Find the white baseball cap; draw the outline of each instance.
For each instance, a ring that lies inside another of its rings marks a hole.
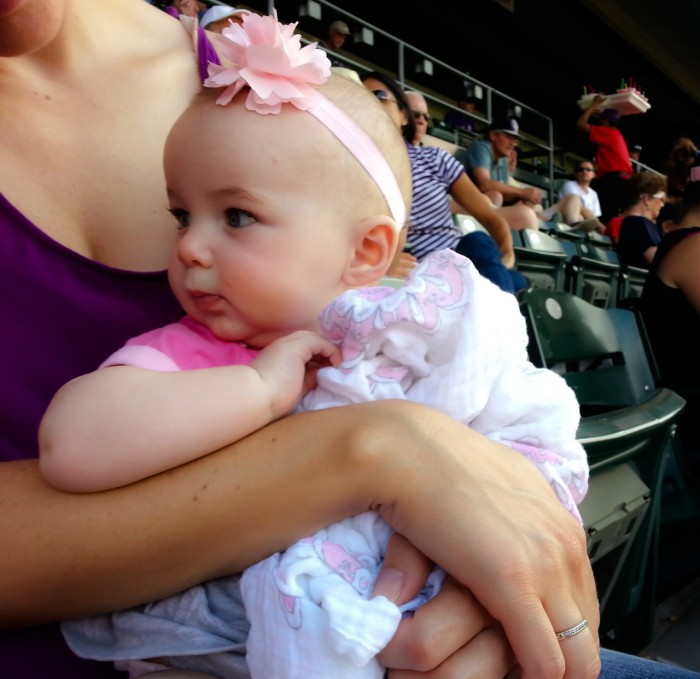
[[[233,7],[220,5],[215,5],[205,11],[200,20],[200,27],[205,28],[212,23],[238,15],[247,14],[252,13],[248,10],[244,9],[237,9]]]
[[[334,31],[342,35],[349,36],[350,34],[350,30],[346,22],[338,20],[331,22],[329,29],[330,31]]]

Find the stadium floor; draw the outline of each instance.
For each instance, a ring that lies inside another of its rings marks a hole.
[[[681,666],[700,673],[700,577],[663,602],[657,607],[655,640],[641,655],[664,662]]]

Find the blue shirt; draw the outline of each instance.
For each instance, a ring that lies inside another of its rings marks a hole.
[[[509,175],[506,157],[496,160],[494,156],[490,141],[485,139],[475,141],[466,149],[459,150],[455,155],[456,160],[463,164],[470,176],[473,169],[478,168],[482,168],[487,170],[492,180],[504,183],[508,183]]]

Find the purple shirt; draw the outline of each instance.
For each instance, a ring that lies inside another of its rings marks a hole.
[[[0,195],[0,269],[6,294],[0,296],[0,316],[4,319],[0,342],[0,370],[3,388],[0,392],[0,462],[38,457],[36,431],[41,418],[55,391],[68,380],[97,368],[101,361],[131,337],[153,327],[176,319],[183,314],[169,288],[165,272],[143,273],[128,272],[104,266],[79,255],[51,239],[23,216]],[[65,646],[57,625],[0,633],[0,665],[3,677],[34,679],[47,676],[47,668],[51,668],[51,677],[91,679],[95,677],[118,676],[110,666],[79,660]]]
[[[22,215],[0,193],[0,275],[5,282],[0,300],[0,317],[4,319],[0,336],[0,372],[3,388],[0,392],[0,462],[38,457],[37,427],[48,404],[57,389],[72,378],[93,370],[129,338],[181,318],[182,311],[169,288],[165,271],[142,273],[119,270],[95,262],[76,253],[53,240]],[[38,627],[0,632],[0,672],[6,679],[35,679],[49,676],[53,679],[95,679],[126,676],[113,669],[112,664],[80,660],[66,647],[57,623]],[[199,74],[205,78],[207,60],[219,61],[200,28],[198,34]]]

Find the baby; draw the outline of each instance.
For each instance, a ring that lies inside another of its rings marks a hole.
[[[222,32],[220,47],[223,66],[211,66],[205,90],[175,124],[167,140],[164,160],[169,202],[179,232],[169,268],[169,281],[186,314],[181,322],[132,338],[93,373],[71,381],[58,392],[40,425],[41,469],[49,482],[68,491],[88,492],[121,486],[208,454],[291,412],[382,398],[408,398],[436,406],[487,435],[517,449],[538,465],[565,506],[574,514],[587,486],[586,456],[575,438],[579,411],[573,394],[555,373],[535,369],[527,360],[525,326],[514,298],[478,275],[469,261],[448,250],[427,257],[400,289],[379,286],[399,247],[411,194],[410,165],[399,132],[369,90],[331,74],[327,56],[313,45],[302,48],[294,26],[253,14]],[[116,662],[134,677],[151,670],[176,667],[231,677],[277,678],[382,677],[383,671],[375,656],[395,634],[402,612],[384,597],[369,598],[391,530],[373,511],[333,525],[248,569],[240,580],[234,576],[205,583],[173,597],[144,606],[63,624],[64,636],[77,655]],[[437,592],[443,575],[437,566],[419,597],[405,608],[414,609]]]

